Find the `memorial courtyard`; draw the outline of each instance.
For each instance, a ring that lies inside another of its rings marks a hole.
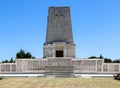
[[[120,88],[120,81],[115,80],[112,78],[19,78],[21,77],[17,78],[19,77],[10,78],[6,77],[8,78],[4,78],[3,80],[0,80],[0,88]]]

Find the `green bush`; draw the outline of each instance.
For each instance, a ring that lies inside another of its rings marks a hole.
[[[114,79],[119,80],[120,80],[120,73],[114,75]]]
[[[3,78],[3,76],[0,76],[0,80],[4,79]]]

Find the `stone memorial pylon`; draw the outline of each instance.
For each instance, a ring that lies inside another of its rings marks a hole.
[[[75,58],[75,43],[74,45],[73,40],[72,27],[71,23],[70,8],[68,7],[49,7],[49,9],[47,21],[47,27],[46,42],[44,44],[44,58],[47,58],[47,66],[45,68],[45,74],[46,76],[63,77],[73,77],[74,66],[73,68],[72,63],[72,59]]]
[[[73,43],[73,39],[72,28],[71,21],[70,8],[68,7],[49,7],[47,22],[47,26],[46,41],[44,44],[44,49],[42,50],[44,50],[43,54],[44,58],[51,57],[70,57],[75,58],[75,44]]]

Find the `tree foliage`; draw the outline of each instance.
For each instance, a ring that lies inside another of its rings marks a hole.
[[[16,58],[33,58],[32,54],[29,52],[25,52],[25,51],[21,49],[18,53],[17,51]]]
[[[103,59],[104,58],[101,53],[99,57],[93,56],[87,58],[91,59]]]
[[[112,63],[120,63],[120,59],[116,59],[112,61],[114,62]]]
[[[104,58],[101,53],[99,57],[97,58],[102,59]]]
[[[32,55],[30,52],[25,52],[24,50],[20,49],[20,51],[16,53],[16,57],[17,59],[22,58],[36,58],[33,56]],[[7,59],[2,61],[2,63],[14,63],[16,61],[12,58],[8,60]]]
[[[107,63],[112,63],[112,60],[109,58],[104,58],[104,62]]]
[[[120,59],[117,59],[113,60],[109,58],[104,58],[102,55],[101,53],[99,57],[93,56],[87,58],[92,59],[104,59],[104,62],[107,63],[120,63]]]
[[[30,52],[27,52],[25,55],[26,58],[32,58],[32,56]]]
[[[14,63],[16,61],[12,59],[14,58],[9,59],[11,60],[7,60],[7,59],[1,62],[4,63]]]
[[[24,50],[21,49],[18,53],[17,51],[16,58],[25,58],[26,54],[25,54]]]
[[[9,62],[12,63],[16,62],[14,61],[12,57]]]
[[[90,59],[94,59],[98,57],[95,56],[90,56],[92,57],[87,57]]]

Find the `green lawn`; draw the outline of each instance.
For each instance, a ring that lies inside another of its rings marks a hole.
[[[0,80],[0,88],[120,88],[120,81],[115,80],[111,78],[5,78],[2,80]]]

